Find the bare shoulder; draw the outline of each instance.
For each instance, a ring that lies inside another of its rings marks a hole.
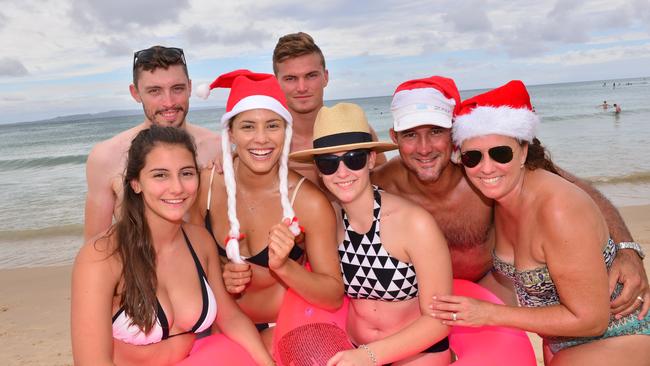
[[[207,167],[212,166],[213,162],[218,158],[221,152],[221,142],[220,135],[213,131],[206,128],[188,123],[187,126],[187,131],[192,137],[196,146],[197,152],[197,160],[200,167]]]
[[[294,206],[302,211],[307,212],[314,210],[314,212],[321,212],[329,206],[331,209],[331,205],[325,194],[313,183],[309,179],[305,179],[299,188],[299,190],[296,194],[296,198]],[[290,181],[294,187],[302,178],[300,174],[290,171],[289,176]]]
[[[216,245],[214,239],[207,230],[204,226],[198,224],[188,223],[184,223],[183,228],[189,239],[194,250],[202,256],[206,256],[216,249]]]
[[[109,234],[107,230],[92,238],[82,245],[76,257],[74,266],[77,267],[94,268],[99,270],[102,268],[109,268],[118,273],[120,272],[117,268],[121,268],[119,257],[116,252],[115,234]]]
[[[394,192],[399,190],[401,184],[399,184],[405,180],[405,169],[399,156],[396,156],[384,164],[372,170],[371,175],[371,179],[372,183],[390,192]]]
[[[537,212],[539,223],[547,228],[546,232],[553,233],[560,233],[564,231],[575,231],[581,228],[589,228],[594,230],[600,226],[604,226],[604,220],[598,208],[590,196],[577,186],[557,175],[544,171],[538,171],[535,176],[537,181],[533,192],[534,196],[532,211]]]
[[[202,143],[205,141],[214,141],[219,139],[220,135],[216,132],[210,129],[200,126],[193,124],[187,123],[187,130],[194,139],[196,144]]]
[[[144,128],[142,124],[141,124],[118,134],[106,140],[97,143],[91,150],[88,156],[87,164],[90,166],[96,166],[112,171],[116,169],[120,170],[122,168],[132,141],[140,130]],[[117,160],[116,156],[121,156]]]
[[[382,196],[382,217],[390,218],[407,232],[429,233],[432,227],[437,230],[437,225],[435,219],[423,207],[397,195],[383,191]]]

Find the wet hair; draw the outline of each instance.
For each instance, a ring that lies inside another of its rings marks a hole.
[[[541,143],[538,138],[533,138],[533,142],[522,142],[528,145],[528,151],[525,163],[524,164],[527,169],[531,170],[535,170],[541,168],[548,171],[559,175],[555,165],[552,161],[550,154]]]
[[[315,43],[313,39],[309,34],[302,32],[288,34],[279,38],[273,53],[273,67],[274,73],[277,77],[278,71],[278,64],[283,62],[288,59],[315,53],[320,57],[322,67],[325,69],[326,67],[324,56],[320,48]]]
[[[140,73],[143,71],[153,71],[159,68],[167,70],[170,66],[181,65],[185,75],[189,78],[186,62],[183,51],[179,48],[171,48],[157,45],[137,52],[135,57],[134,55],[133,74],[133,83],[137,89]]]
[[[160,127],[153,124],[150,128],[140,131],[132,141],[128,154],[123,183],[124,196],[121,205],[120,218],[111,229],[107,235],[115,234],[116,247],[114,252],[118,255],[122,265],[122,277],[124,281],[124,286],[121,295],[120,304],[135,325],[147,333],[151,330],[156,320],[157,306],[156,290],[157,286],[156,267],[156,256],[152,241],[150,228],[145,217],[145,205],[142,194],[136,193],[131,186],[131,182],[139,178],[141,172],[145,165],[147,156],[157,146],[165,144],[182,146],[192,153],[194,160],[194,165],[198,168],[196,161],[196,150],[192,137],[185,130],[173,127]]]

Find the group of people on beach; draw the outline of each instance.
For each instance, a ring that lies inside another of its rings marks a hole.
[[[281,36],[272,55],[274,75],[241,70],[224,73],[198,92],[206,97],[213,88],[230,88],[225,114],[220,117],[221,135],[186,121],[192,87],[183,49],[155,46],[134,53],[131,96],[144,107],[144,122],[96,145],[88,156],[84,236],[86,241],[75,260],[72,278],[72,341],[75,364],[158,365],[190,363],[197,334],[221,333],[243,348],[258,365],[273,365],[279,358],[273,351],[275,324],[288,288],[321,310],[335,311],[348,302],[346,340],[351,346],[334,353],[326,365],[448,365],[454,357],[447,337],[452,326],[502,325],[539,333],[544,340],[545,362],[550,365],[610,365],[624,359],[626,365],[647,365],[650,359],[650,290],[642,261],[644,254],[613,205],[599,191],[555,165],[536,136],[539,121],[524,84],[517,80],[462,101],[454,80],[439,76],[416,77],[397,86],[390,106],[394,121],[389,142],[379,141],[362,108],[349,102],[324,107],[323,92],[330,79],[323,54],[310,35],[301,32]],[[504,306],[452,294],[452,278],[475,281],[502,298]],[[396,149],[400,155],[387,162],[383,152]],[[215,350],[215,360],[227,349]]]

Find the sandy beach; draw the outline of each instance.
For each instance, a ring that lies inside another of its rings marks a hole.
[[[69,322],[70,292],[70,282],[71,266],[27,268],[0,270],[0,364],[8,366],[15,365],[72,365],[72,359]],[[631,206],[619,208],[635,239],[643,245],[646,252],[650,251],[650,205]],[[540,350],[537,336],[531,336],[537,352]],[[650,272],[650,260],[646,259],[645,264],[646,271]],[[541,364],[541,353],[538,358]]]

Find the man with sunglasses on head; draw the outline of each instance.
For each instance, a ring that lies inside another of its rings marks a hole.
[[[454,277],[478,282],[491,290],[507,302],[513,303],[515,298],[508,280],[492,272],[493,226],[493,201],[482,196],[468,181],[460,164],[460,156],[454,149],[451,137],[451,128],[455,110],[460,104],[460,95],[453,80],[437,76],[407,81],[397,86],[390,108],[394,118],[394,126],[390,131],[391,139],[398,145],[400,155],[372,172],[372,181],[388,192],[398,194],[421,205],[433,216],[446,237],[450,249]],[[643,253],[633,239],[616,208],[598,191],[590,185],[566,172],[559,170],[560,175],[577,185],[588,193],[597,204],[607,220],[611,236],[621,249],[610,271],[610,290],[614,288],[616,281],[624,284],[623,292],[611,305],[613,314],[627,315],[638,307],[637,296],[647,291],[648,283],[642,261]],[[492,160],[505,162],[511,158],[507,151],[496,149],[488,152]],[[480,156],[466,156],[466,164],[473,164]]]
[[[162,46],[154,46],[134,53],[133,66],[133,82],[129,87],[131,95],[135,101],[142,104],[144,115],[144,122],[94,146],[87,158],[86,173],[88,188],[85,207],[84,240],[89,240],[109,227],[122,199],[122,177],[125,169],[126,155],[132,140],[138,132],[152,125],[171,126],[186,129],[193,138],[197,148],[197,157],[199,166],[210,165],[220,150],[220,139],[218,134],[200,126],[193,125],[186,121],[191,90],[191,81],[188,75],[186,60],[182,49]]]

